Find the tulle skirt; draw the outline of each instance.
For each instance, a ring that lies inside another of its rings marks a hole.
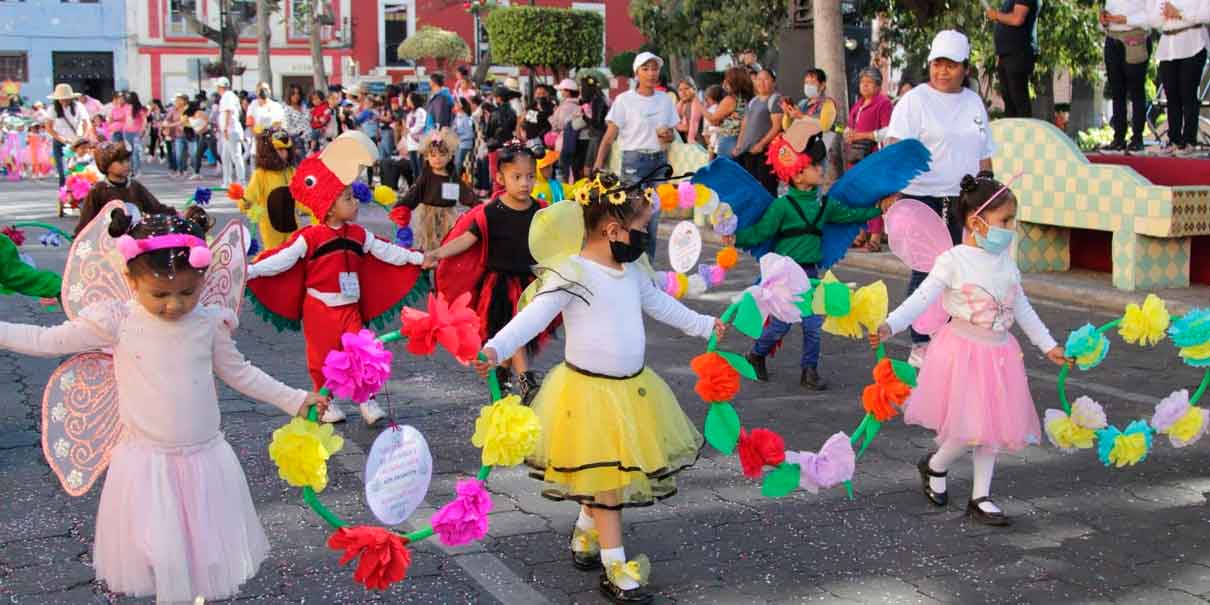
[[[155,595],[157,601],[192,603],[198,595],[208,600],[231,597],[237,593],[240,585],[254,576],[269,550],[268,542],[253,505],[244,472],[230,445],[220,433],[206,443],[194,446],[166,448],[140,438],[128,438],[115,447],[102,493],[97,518],[94,558],[97,576],[106,582],[110,590],[133,596]]]
[[[534,476],[548,483],[542,495],[555,500],[573,500],[587,505],[608,508],[649,505],[676,493],[675,474],[696,463],[704,439],[680,407],[675,396],[664,381],[649,368],[626,380],[585,375],[561,363],[548,374],[532,406],[543,426],[539,442],[527,462],[535,471]],[[613,492],[617,504],[598,498],[604,492]]]
[[[915,388],[906,403],[905,422],[936,430],[938,444],[952,443],[988,447],[1000,451],[1013,451],[1039,442],[1041,430],[1038,414],[1029,389],[1020,346],[1012,334],[992,332],[955,319],[940,329],[932,338]]]
[[[458,214],[454,207],[439,207],[426,204],[419,204],[412,215],[411,224],[415,239],[416,249],[426,252],[430,252],[438,248],[457,220]]]

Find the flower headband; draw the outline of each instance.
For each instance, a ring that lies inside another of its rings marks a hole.
[[[616,205],[624,204],[626,200],[626,189],[621,187],[617,177],[609,173],[597,173],[594,178],[586,183],[575,192],[575,200],[585,207],[592,203],[606,200],[610,203]]]
[[[275,149],[290,149],[292,146],[292,141],[288,133],[282,132],[275,132],[272,137],[272,144]]]
[[[176,233],[172,233],[140,239],[136,239],[127,234],[116,239],[115,247],[127,262],[142,254],[158,250],[180,248],[189,248],[189,265],[196,269],[204,269],[210,265],[212,258],[211,250],[203,239],[193,235]]]

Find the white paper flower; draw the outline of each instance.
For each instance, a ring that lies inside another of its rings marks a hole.
[[[1099,403],[1086,396],[1081,396],[1072,405],[1071,419],[1078,425],[1085,428],[1095,430],[1099,430],[1107,427],[1107,418],[1103,408]]]

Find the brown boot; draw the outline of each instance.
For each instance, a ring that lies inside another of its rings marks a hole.
[[[820,377],[816,368],[803,368],[800,380],[800,386],[807,390],[814,391],[822,391],[828,388],[827,383]]]
[[[763,356],[759,356],[754,353],[748,353],[746,356],[746,360],[751,364],[755,371],[756,379],[761,382],[767,382],[769,377],[766,365],[766,358]]]

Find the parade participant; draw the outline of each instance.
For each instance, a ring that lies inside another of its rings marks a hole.
[[[544,497],[581,504],[571,542],[571,559],[578,569],[589,570],[604,566],[599,588],[613,603],[647,603],[653,597],[636,579],[618,571],[627,561],[623,540],[621,509],[647,505],[675,494],[675,474],[694,464],[704,441],[666,383],[646,365],[644,314],[695,337],[723,336],[723,324],[715,318],[692,311],[653,285],[647,274],[633,263],[645,253],[649,217],[655,209],[639,185],[623,189],[615,176],[602,174],[583,205],[568,201],[542,211],[565,215],[579,223],[575,230],[587,235],[581,248],[554,270],[528,305],[482,347],[486,361],[474,365],[484,375],[500,360],[511,356],[561,315],[566,326],[565,361],[548,374],[532,406],[542,426],[541,438],[527,462],[546,483]]]
[[[535,176],[535,186],[532,194],[535,199],[543,200],[548,203],[560,202],[566,198],[563,184],[557,177],[555,170],[561,154],[554,150],[548,150],[545,155],[537,160],[537,172]]]
[[[336,139],[321,152],[305,159],[296,170],[289,187],[292,197],[321,221],[296,231],[282,246],[264,253],[249,269],[249,288],[262,315],[277,326],[295,328],[300,320],[306,344],[307,367],[317,390],[326,384],[322,369],[328,352],[340,349],[343,334],[362,330],[366,324],[389,320],[404,303],[424,292],[411,292],[418,282],[423,255],[378,238],[356,223],[360,201],[352,194],[354,182],[365,166],[377,160],[373,142],[360,132],[350,130]],[[371,426],[386,415],[374,398],[360,405],[363,420]],[[343,410],[333,403],[321,419],[326,422],[338,422],[346,418]]]
[[[499,149],[498,185],[504,192],[489,203],[478,206],[461,217],[447,236],[443,245],[427,254],[426,266],[437,266],[436,287],[451,302],[465,292],[472,292],[471,307],[476,309],[481,320],[480,335],[485,340],[492,337],[513,318],[522,292],[535,278],[532,268],[536,263],[529,249],[529,229],[534,216],[544,204],[532,198],[536,166],[533,152],[516,139]],[[524,347],[509,356],[509,365],[498,370],[502,386],[512,386],[512,373],[517,374],[517,391],[527,403],[537,394],[538,381],[535,374],[529,370],[529,360],[553,333],[555,324],[532,336]]]
[[[961,181],[961,191],[955,211],[967,231],[962,243],[940,254],[923,284],[896,309],[870,338],[874,346],[904,329],[926,311],[937,297],[952,319],[936,333],[928,349],[918,381],[905,405],[905,421],[935,431],[938,450],[925,456],[918,464],[924,494],[933,505],[944,506],[948,501],[946,477],[948,467],[973,447],[974,480],[966,514],[982,524],[1007,525],[1010,519],[990,499],[990,486],[997,454],[1040,442],[1041,426],[1028,385],[1021,348],[1009,330],[1016,321],[1034,345],[1059,366],[1068,363],[1062,347],[1057,344],[1028,301],[1021,285],[1021,275],[1010,250],[1015,235],[1016,199],[1011,190],[993,178],[966,176]]]
[[[410,223],[415,237],[415,248],[421,251],[432,251],[438,249],[458,218],[457,205],[470,207],[478,203],[473,190],[459,179],[451,163],[458,139],[450,130],[431,131],[422,142],[420,151],[425,159],[425,165],[418,179],[395,206],[413,210]]]
[[[1151,44],[1147,12],[1148,0],[1108,0],[1100,14],[1100,23],[1105,30],[1104,55],[1109,93],[1112,100],[1112,114],[1111,123],[1115,136],[1108,150],[1138,152],[1144,151],[1143,134],[1145,124],[1147,99],[1145,87],[1150,59]],[[1131,105],[1131,139],[1127,145],[1127,97]]]
[[[726,243],[748,248],[775,240],[773,251],[800,264],[810,278],[820,278],[818,265],[822,257],[822,226],[831,223],[863,223],[881,214],[879,208],[851,208],[843,204],[820,199],[819,186],[823,181],[826,169],[826,154],[819,122],[810,118],[804,118],[795,121],[787,131],[775,138],[767,153],[768,161],[778,178],[790,185],[787,193],[774,201],[755,224],[724,239]],[[820,331],[824,317],[813,315],[802,319],[803,345],[800,384],[805,389],[815,391],[827,389],[827,385],[818,372],[820,352]],[[747,357],[754,367],[759,380],[768,381],[766,358],[791,328],[790,324],[771,316],[767,325]]]
[[[223,599],[236,595],[241,584],[254,576],[270,547],[259,520],[240,461],[221,433],[215,375],[250,398],[265,401],[292,415],[303,415],[312,404],[324,408],[327,399],[282,384],[250,364],[238,350],[231,335],[238,321],[234,311],[221,306],[199,305],[211,256],[204,239],[211,220],[196,206],[183,217],[157,214],[134,219],[120,209],[113,210],[108,230],[124,260],[131,300],[102,300],[82,309],[74,319],[54,328],[0,323],[0,348],[23,354],[52,357],[107,348],[112,349],[117,416],[126,433],[113,447],[97,513],[92,565],[109,590],[133,596],[155,595],[158,602],[193,602],[195,598]]]
[[[90,222],[94,219],[103,207],[112,200],[120,200],[132,205],[145,215],[156,214],[174,214],[175,210],[171,207],[163,204],[144,186],[130,175],[130,152],[121,141],[100,144],[94,153],[96,167],[105,177],[94,184],[80,206],[80,217],[75,230],[77,234]]]
[[[298,227],[295,205],[289,196],[270,197],[277,188],[288,187],[295,173],[293,157],[294,151],[293,146],[294,140],[286,130],[275,129],[262,132],[258,137],[256,148],[255,167],[250,181],[239,204],[240,210],[256,223],[264,250],[280,247]]]
[[[65,184],[67,174],[64,158],[64,149],[69,147],[81,138],[94,138],[94,133],[89,112],[85,109],[84,104],[79,101],[69,84],[58,84],[48,98],[52,100],[52,107],[46,113],[48,129],[54,141],[52,149],[56,168],[59,176],[59,187]]]

